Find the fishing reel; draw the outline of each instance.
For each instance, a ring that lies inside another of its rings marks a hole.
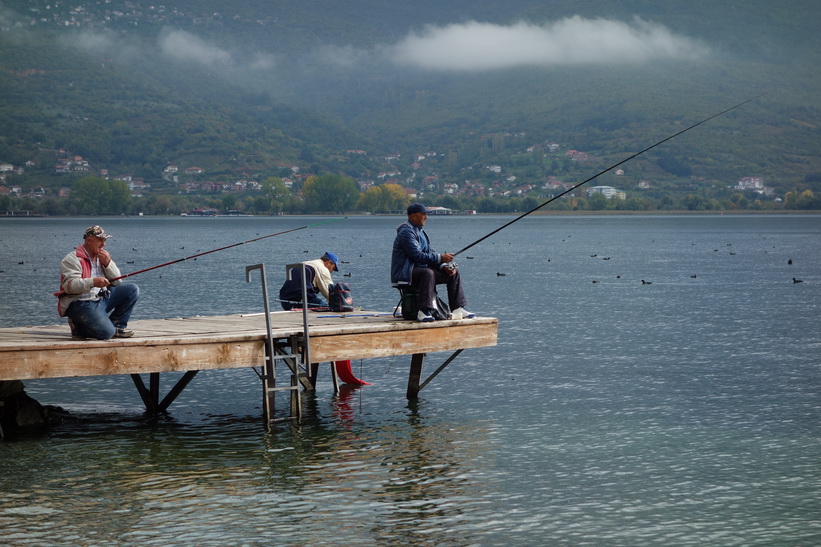
[[[458,268],[458,264],[455,262],[448,262],[450,263],[445,263],[441,266],[442,270],[449,273],[452,272],[456,271]]]
[[[96,295],[100,298],[108,298],[110,295],[110,291],[108,287],[101,287]]]

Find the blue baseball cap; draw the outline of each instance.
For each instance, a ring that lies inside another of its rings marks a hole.
[[[338,272],[338,263],[339,261],[337,255],[331,252],[327,252],[320,258],[324,260],[329,260],[333,262],[335,268]]]
[[[428,211],[424,204],[419,203],[415,203],[408,206],[407,211],[408,215],[416,213],[427,213]]]

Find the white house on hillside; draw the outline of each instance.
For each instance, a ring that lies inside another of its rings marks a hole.
[[[626,194],[622,191],[610,186],[595,186],[588,189],[587,192],[588,197],[596,193],[600,193],[605,195],[608,199],[613,198],[622,199],[626,199]]]

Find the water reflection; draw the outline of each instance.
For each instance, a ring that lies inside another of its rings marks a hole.
[[[268,435],[257,418],[216,417],[204,425],[179,427],[172,418],[149,423],[124,417],[121,421],[65,428],[50,438],[48,453],[30,467],[31,445],[47,446],[33,438],[5,444],[6,469],[17,477],[14,488],[4,493],[0,521],[5,537],[21,542],[113,542],[166,543],[170,537],[202,544],[287,537],[289,542],[313,543],[323,530],[336,540],[414,539],[418,543],[448,543],[452,526],[480,527],[468,511],[472,504],[487,503],[490,454],[494,449],[488,422],[455,423],[446,417],[426,415],[424,402],[413,404],[384,421],[359,415],[356,405],[357,390],[343,390],[333,403],[329,417],[309,412],[301,426],[280,424]],[[307,408],[320,406],[308,395]],[[196,535],[186,535],[196,526]]]
[[[488,495],[481,477],[490,473],[480,468],[494,448],[489,441],[488,424],[473,423],[459,424],[426,416],[412,403],[401,418],[396,417],[386,423],[350,422],[351,401],[355,394],[342,392],[335,406],[335,418],[346,420],[342,429],[317,424],[302,431],[314,451],[301,453],[296,463],[304,487],[308,488],[317,505],[312,511],[313,516],[324,522],[346,527],[354,526],[367,513],[368,529],[359,532],[360,537],[416,538],[431,543],[441,543],[449,537],[448,527],[471,520],[465,514],[465,506]],[[295,471],[289,466],[286,473]]]

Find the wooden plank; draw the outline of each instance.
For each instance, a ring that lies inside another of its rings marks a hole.
[[[20,380],[36,378],[48,378],[181,371],[258,366],[263,363],[264,342],[260,339],[255,341],[211,343],[166,344],[161,346],[151,345],[111,345],[107,347],[93,346],[85,348],[71,348],[71,352],[61,348],[47,348],[37,351],[8,352],[0,367],[0,380]]]
[[[262,364],[266,334],[264,314],[142,320],[130,323],[136,334],[133,338],[103,341],[71,339],[67,324],[0,329],[0,380],[181,371],[254,366]],[[380,312],[365,312],[348,316],[311,314],[310,325],[312,361],[318,362],[435,352],[496,345],[498,320],[486,317],[469,320],[422,323],[401,320]],[[271,314],[275,338],[285,338],[302,333],[302,314],[295,312],[276,312]]]
[[[408,330],[398,334],[394,332],[376,332],[323,336],[313,333],[311,337],[311,350],[312,360],[319,362],[352,359],[369,358],[437,352],[468,348],[492,346],[497,344],[497,322],[488,323],[461,322],[458,326]]]

